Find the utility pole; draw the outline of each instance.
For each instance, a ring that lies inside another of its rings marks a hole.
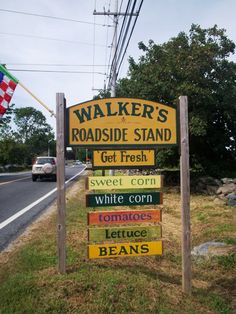
[[[114,16],[113,23],[114,31],[112,48],[113,52],[113,66],[111,70],[112,71],[111,76],[112,74],[111,83],[111,97],[115,97],[116,95],[116,89],[117,69],[117,37],[118,21],[118,17],[121,16],[138,16],[138,13],[118,12],[118,0],[115,0],[115,7],[114,12],[109,11],[111,10],[100,12],[96,12],[98,11],[94,10],[93,15],[103,15]]]
[[[115,5],[114,12],[108,11],[106,13],[105,9],[104,12],[98,12],[94,9],[93,15],[105,15],[114,16],[113,21],[114,33],[113,37],[112,50],[113,54],[111,55],[113,56],[112,60],[113,60],[112,64],[113,66],[111,70],[111,97],[116,97],[116,90],[117,70],[117,39],[118,21],[118,17],[121,16],[125,16],[129,15],[136,16],[139,14],[137,13],[127,13],[118,12],[118,0],[115,0]],[[110,169],[109,174],[111,176],[115,174],[115,170],[111,170]]]
[[[113,62],[112,75],[111,94],[111,97],[115,97],[116,95],[116,85],[117,71],[116,67],[117,63],[116,61],[117,57],[116,49],[117,51],[117,37],[118,19],[118,0],[115,0],[115,8],[114,12],[98,12],[94,11],[93,15],[113,15],[114,17],[113,21],[114,33],[113,38],[112,49],[113,55],[112,53],[113,58]],[[112,176],[116,173],[115,172],[114,170],[110,170],[109,173],[110,176]]]
[[[114,36],[112,50],[113,48],[113,60],[114,60],[112,72],[112,76],[111,93],[111,97],[115,97],[116,95],[116,87],[117,69],[117,52],[116,54],[117,46],[117,36],[118,18],[118,0],[116,0],[115,5],[115,10],[113,23],[114,29]]]

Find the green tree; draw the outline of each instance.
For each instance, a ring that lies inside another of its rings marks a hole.
[[[39,111],[31,107],[20,108],[14,109],[14,105],[12,105],[5,116],[0,126],[1,135],[0,138],[0,164],[4,165],[9,164],[31,164],[33,158],[37,155],[47,154],[50,146],[50,153],[55,154],[55,145],[54,134],[50,125],[46,121],[45,116]],[[11,125],[12,120],[15,122],[14,133],[11,126]]]
[[[54,151],[55,142],[54,141],[54,134],[50,125],[46,121],[45,116],[39,111],[32,107],[25,107],[21,108],[18,108],[13,111],[15,115],[13,119],[17,127],[17,130],[14,134],[17,141],[24,144],[26,149],[25,163],[31,164],[33,158],[37,155],[47,154],[49,145],[50,145],[50,151]]]
[[[50,125],[46,122],[46,118],[45,117],[42,113],[43,112],[39,111],[32,107],[25,107],[21,108],[18,108],[14,110],[14,115],[15,113],[14,119],[13,119],[17,127],[17,131],[15,134],[16,137],[24,143],[29,143],[27,142],[32,141],[32,138],[35,138],[39,137],[43,135],[49,139],[53,138],[52,129]]]
[[[6,137],[0,141],[0,165],[13,164],[24,165],[27,157],[28,150],[26,145],[21,143],[18,143],[14,138],[9,136],[10,137]]]
[[[5,115],[0,120],[0,141],[6,138],[12,137],[12,132],[11,123],[14,110],[14,104],[11,104],[8,109]]]
[[[148,46],[141,42],[138,47],[144,52],[136,63],[133,58],[129,58],[129,70],[128,77],[120,80],[117,87],[117,96],[142,98],[169,104],[177,104],[179,95],[187,95],[189,99],[190,162],[191,166],[212,174],[216,174],[227,166],[235,167],[236,137],[236,64],[227,58],[234,53],[235,45],[225,34],[225,30],[215,26],[208,29],[203,29],[197,25],[192,25],[189,34],[182,32],[176,37],[172,38],[166,43],[159,45],[150,40]],[[177,148],[159,153],[159,160],[164,166],[177,165]]]
[[[95,100],[106,98],[110,98],[111,96],[111,92],[108,90],[101,90],[103,89],[99,90],[99,91],[98,95],[96,95],[92,98]]]

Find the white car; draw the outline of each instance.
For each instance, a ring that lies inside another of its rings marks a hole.
[[[32,181],[36,181],[38,177],[39,178],[41,179],[44,178],[49,178],[56,182],[57,178],[57,162],[56,157],[44,156],[40,157],[36,157],[35,161],[32,166]]]
[[[77,165],[81,165],[83,163],[79,160],[76,160],[74,164]]]

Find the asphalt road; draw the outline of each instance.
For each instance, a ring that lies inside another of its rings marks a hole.
[[[31,172],[24,172],[26,173],[10,174],[1,174],[0,177],[0,252],[4,249],[24,231],[26,227],[30,225],[56,198],[56,183],[46,179],[42,180],[43,181],[32,182],[31,176]],[[66,166],[66,188],[73,182],[79,179],[80,175],[84,172],[85,166],[79,165],[69,167]]]

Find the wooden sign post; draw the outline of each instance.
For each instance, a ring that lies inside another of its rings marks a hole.
[[[150,166],[149,161],[153,159],[147,155],[147,150],[152,150],[158,147],[168,147],[178,145],[179,136],[177,130],[177,112],[175,107],[141,99],[123,98],[111,98],[105,99],[93,100],[66,108],[66,140],[68,146],[82,147],[97,150],[94,154],[95,167],[103,169],[112,167],[142,167],[143,163]],[[182,228],[182,289],[184,293],[191,294],[191,242],[190,219],[190,186],[189,163],[188,114],[187,96],[179,96],[180,111],[180,132],[181,158],[180,162],[181,168],[181,206]],[[65,189],[64,148],[64,94],[57,94],[57,135],[58,181],[57,185],[58,193],[58,236],[59,270],[61,274],[65,272]],[[93,244],[89,245],[89,258],[108,258],[112,257],[162,254],[162,241],[152,242],[117,243]],[[161,176],[153,176],[132,176],[88,177],[87,188],[91,190],[135,189],[156,189],[162,186]],[[89,214],[89,223],[97,225],[116,224],[118,219],[122,219],[123,213],[118,211],[114,213],[106,211],[104,212],[94,212]],[[134,239],[141,229],[136,230],[125,227],[105,228],[97,230],[89,230],[95,235],[112,237],[123,235],[134,234]],[[123,202],[123,193],[118,195],[110,192],[110,197],[106,194],[96,195],[93,199],[89,197],[92,202],[97,201],[99,206],[104,199],[107,203],[118,202]],[[148,211],[143,212],[139,210],[140,219],[144,221],[144,217],[152,217],[153,210],[149,216],[145,216]],[[138,215],[127,211],[129,220],[137,220]],[[142,229],[144,235],[149,229]],[[131,192],[126,197],[133,197]],[[158,202],[162,204],[162,196]]]
[[[191,294],[191,241],[190,218],[190,184],[189,161],[189,149],[188,126],[188,101],[187,96],[179,96],[180,116],[180,133],[181,157],[180,161],[181,189],[181,206],[182,228],[182,290],[184,293]]]
[[[59,264],[58,268],[60,273],[63,274],[66,272],[66,244],[65,246],[66,238],[65,213],[66,202],[65,201],[65,142],[64,144],[65,139],[64,132],[65,126],[64,122],[65,102],[64,93],[57,93],[56,98],[57,107],[56,108],[56,115],[57,137],[57,201],[58,215],[57,236],[58,254]]]

